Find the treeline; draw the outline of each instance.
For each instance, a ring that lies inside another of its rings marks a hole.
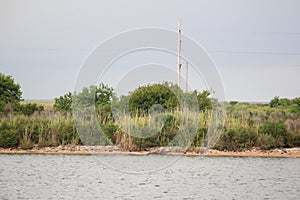
[[[226,115],[225,123],[215,120],[212,126],[212,122],[216,115],[223,115],[221,103],[214,99],[209,98],[210,91],[184,93],[177,85],[169,83],[155,84],[140,87],[128,95],[116,98],[113,88],[103,84],[88,87],[77,93],[68,93],[55,99],[53,109],[44,109],[42,105],[22,103],[22,95],[19,84],[15,84],[12,77],[0,74],[0,147],[8,148],[13,147],[19,147],[23,149],[30,149],[36,146],[40,147],[64,145],[118,145],[128,150],[138,150],[160,146],[184,146],[199,147],[208,146],[207,138],[211,138],[211,127],[215,126],[216,131],[220,129],[221,133],[212,147],[221,150],[231,150],[236,151],[256,147],[262,149],[289,147],[300,147],[300,98],[289,100],[277,97],[271,100],[269,104],[256,104],[233,102],[225,103]],[[196,118],[197,124],[193,124]]]

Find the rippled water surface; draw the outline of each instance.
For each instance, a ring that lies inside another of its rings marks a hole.
[[[39,155],[0,155],[0,199],[117,199],[300,199],[300,159],[274,158],[237,158],[215,157],[181,157],[173,163],[175,156],[161,156],[157,155],[141,156],[103,156]],[[142,169],[150,166],[154,163],[172,163],[167,167],[148,173],[125,173],[131,167]],[[121,161],[116,165],[108,165],[112,162]],[[124,171],[122,166],[127,167]]]

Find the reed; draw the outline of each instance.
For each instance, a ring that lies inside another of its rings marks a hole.
[[[247,149],[257,147],[264,149],[276,147],[289,147],[300,146],[300,113],[290,112],[289,108],[271,108],[267,105],[238,104],[234,105],[226,104],[226,110],[219,106],[212,109],[197,111],[188,107],[179,108],[171,110],[159,110],[156,112],[144,112],[144,114],[132,114],[124,111],[107,114],[108,109],[97,111],[97,114],[93,115],[84,113],[79,113],[75,121],[72,114],[61,113],[48,109],[41,112],[37,112],[30,116],[10,114],[1,116],[0,121],[0,147],[19,147],[25,149],[29,149],[35,146],[39,147],[65,145],[76,145],[80,144],[89,145],[117,145],[127,150],[140,150],[152,147],[166,146],[195,147],[202,147],[215,148],[223,150],[236,150]],[[265,129],[267,123],[280,124],[284,131],[278,136],[274,135],[274,131]],[[143,113],[142,109],[137,113]]]

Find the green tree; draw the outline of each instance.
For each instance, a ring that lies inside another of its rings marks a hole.
[[[292,104],[295,104],[299,106],[300,108],[300,97],[295,97],[297,98],[292,99]]]
[[[148,113],[149,109],[153,106],[156,105],[160,105],[165,109],[174,109],[178,104],[178,100],[175,94],[168,86],[161,84],[154,84],[152,85],[142,86],[138,88],[131,94],[129,102],[129,108],[132,113],[138,113],[139,115]]]
[[[112,121],[111,103],[115,97],[113,89],[107,85],[101,84],[98,86],[91,85],[93,86],[83,88],[82,91],[73,95],[73,108],[75,116],[80,117],[81,120],[77,120],[77,130],[80,135],[81,142],[86,145],[102,145],[111,144],[112,140],[114,137],[115,127],[112,126]],[[109,123],[111,126],[108,126]]]
[[[279,101],[280,106],[287,107],[291,105],[292,101],[290,99],[286,98],[281,98]]]
[[[298,97],[293,99],[292,98],[290,108],[290,112],[295,113],[299,113],[300,111],[300,97]]]
[[[22,94],[20,85],[15,83],[13,78],[11,77],[13,76],[7,76],[1,73],[0,74],[0,112],[9,111],[13,110],[19,103],[22,99]]]
[[[270,102],[270,104],[269,102],[270,107],[276,107],[280,106],[285,107],[289,107],[293,102],[293,101],[287,98],[281,98],[277,96],[275,96]]]
[[[66,94],[57,98],[55,98],[55,100],[54,107],[53,105],[55,111],[70,112],[71,112],[72,108],[72,92],[71,94],[70,92]]]
[[[236,101],[231,101],[228,103],[232,106],[234,106],[238,104],[240,102]]]
[[[211,93],[209,92],[211,91],[205,90],[204,91],[198,94],[197,97],[199,105],[199,110],[203,110],[201,111],[207,110],[212,108],[212,103],[210,98],[208,98]]]
[[[113,99],[115,99],[115,96],[113,88],[102,83],[98,86],[92,85],[89,87],[84,87],[80,93],[74,95],[74,98],[76,98],[76,106],[87,107],[96,106],[97,108],[100,106],[110,105]]]
[[[280,100],[279,96],[275,96],[269,103],[270,107],[276,107],[280,105]]]
[[[96,96],[96,106],[102,106],[110,104],[113,99],[115,99],[114,89],[111,87],[102,83],[97,87],[96,88],[95,94]]]

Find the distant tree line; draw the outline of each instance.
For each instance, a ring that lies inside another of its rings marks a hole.
[[[300,111],[300,97],[295,98],[290,100],[291,99],[285,98],[280,98],[279,96],[275,96],[270,102],[269,104],[271,108],[289,108],[289,111],[293,113],[299,113]]]

